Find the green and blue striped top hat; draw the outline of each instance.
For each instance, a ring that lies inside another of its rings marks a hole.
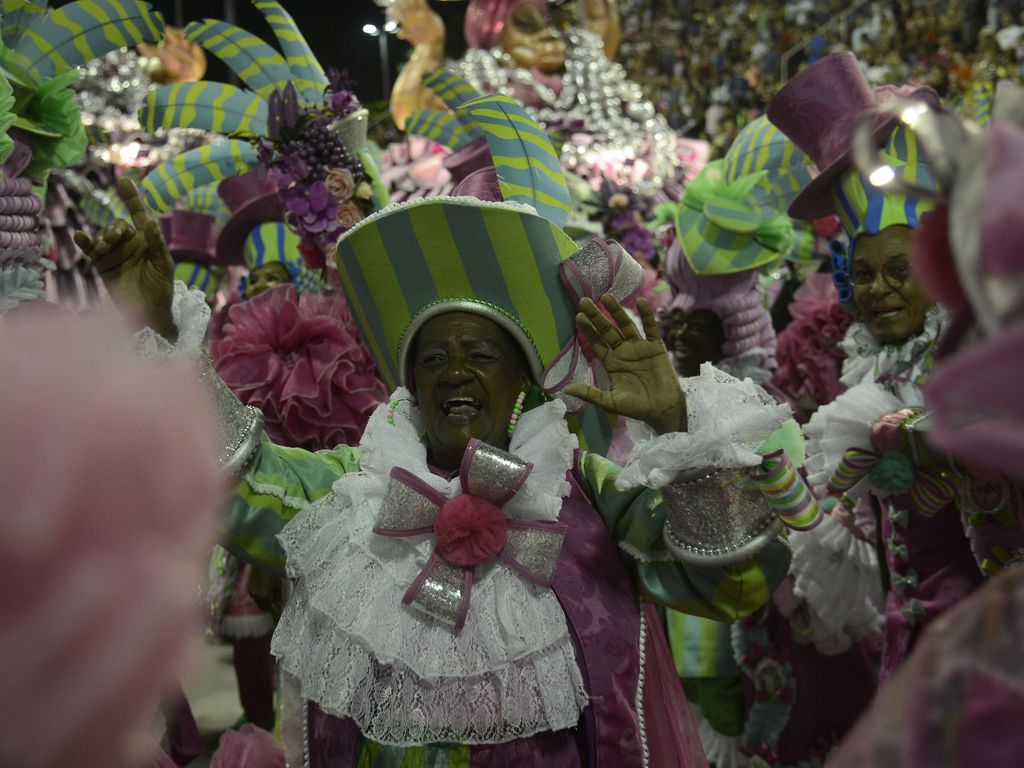
[[[251,270],[260,269],[272,263],[280,263],[287,270],[292,282],[299,293],[318,292],[321,287],[321,281],[318,273],[305,266],[299,249],[300,237],[281,222],[266,222],[252,229],[244,242],[243,253],[246,266]]]
[[[792,246],[793,232],[789,218],[772,205],[765,187],[768,172],[763,170],[743,176],[730,183],[727,179],[725,161],[719,160],[708,164],[687,187],[676,213],[675,222],[676,232],[686,257],[695,273],[702,276],[733,274],[763,267],[785,256]]]
[[[900,225],[916,228],[924,214],[934,207],[934,203],[885,190],[874,185],[856,168],[846,170],[833,184],[831,191],[836,211],[847,233],[854,239],[861,234],[874,235],[891,226]],[[918,186],[930,189],[937,188],[931,164],[920,149],[913,132],[901,123],[892,134],[886,145],[880,152],[880,158],[892,168],[895,174]]]

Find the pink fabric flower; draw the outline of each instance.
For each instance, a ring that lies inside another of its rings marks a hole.
[[[259,728],[250,723],[246,723],[237,731],[228,730],[220,737],[218,749],[214,754],[210,763],[210,768],[285,768],[286,762],[283,751],[270,732]]]
[[[839,305],[836,291],[828,275],[814,274],[797,291],[790,309],[793,320],[778,336],[775,354],[778,368],[771,383],[793,400],[809,401],[816,407],[832,401],[843,391],[839,380],[842,362],[845,356],[838,346],[854,318]]]
[[[314,450],[357,443],[372,410],[387,397],[385,387],[375,370],[374,361],[359,338],[352,316],[342,297],[307,294],[298,297],[293,285],[275,288],[247,302],[231,308],[223,338],[211,346],[217,372],[243,402],[260,408],[265,418],[267,432],[276,443]]]
[[[340,203],[346,202],[352,198],[355,188],[355,181],[350,171],[345,168],[338,168],[328,171],[325,182],[328,189]]]
[[[502,510],[486,499],[468,493],[452,498],[443,505],[433,521],[437,550],[444,560],[457,566],[470,567],[489,561],[498,555],[504,547],[507,535],[507,523]]]
[[[339,207],[337,215],[337,220],[340,226],[346,230],[350,228],[363,219],[364,215],[360,209],[350,201],[344,203]]]

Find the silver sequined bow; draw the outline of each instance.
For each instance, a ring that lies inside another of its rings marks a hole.
[[[615,242],[593,239],[559,266],[560,279],[575,307],[582,298],[589,298],[597,302],[603,294],[610,293],[620,304],[633,300],[639,293],[644,280],[643,268]],[[580,413],[587,404],[577,398],[561,394],[565,387],[574,382],[582,382],[605,390],[608,384],[607,375],[602,365],[588,355],[577,333],[570,339],[543,373],[540,384],[546,393],[559,395],[570,413]]]
[[[451,626],[455,633],[461,630],[467,618],[476,567],[458,565],[445,560],[438,548],[435,537],[435,546],[426,564],[405,593],[402,602]],[[391,471],[391,477],[374,530],[379,535],[393,537],[411,537],[434,533],[436,518],[449,499],[410,472],[396,467]],[[567,525],[555,522],[513,520],[506,518],[506,536],[503,547],[494,557],[525,580],[541,587],[550,587],[559,558]],[[501,509],[523,486],[533,466],[515,456],[474,439],[468,445],[460,469],[461,493],[479,497]]]

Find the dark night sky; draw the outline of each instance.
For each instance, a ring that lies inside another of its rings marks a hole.
[[[366,22],[382,25],[385,13],[371,0],[278,0],[294,18],[324,67],[332,65],[348,69],[358,82],[357,92],[363,100],[371,101],[380,98],[382,92],[379,42],[361,31]],[[150,0],[151,5],[161,11],[169,24],[176,23],[176,7],[180,7],[184,22],[205,18],[225,19],[225,0]],[[445,20],[448,30],[449,55],[458,55],[464,45],[461,24],[465,3],[429,1]],[[272,31],[261,15],[248,0],[234,0],[237,25],[257,35],[277,47]],[[389,55],[392,77],[411,51],[409,44],[389,35]],[[218,80],[225,79],[225,71],[211,55],[208,78]],[[52,1],[53,6],[65,4]]]

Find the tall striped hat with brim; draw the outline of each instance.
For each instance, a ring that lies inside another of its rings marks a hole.
[[[763,187],[768,173],[764,170],[743,176],[731,183],[726,178],[724,161],[715,161],[707,165],[687,187],[676,213],[675,224],[677,235],[687,259],[697,275],[718,275],[738,273],[764,267],[785,256],[792,245],[794,235],[789,217],[770,204],[768,195]]]
[[[529,207],[512,203],[483,202],[472,198],[445,198],[439,196],[387,208],[363,220],[341,236],[337,246],[338,269],[345,295],[381,374],[390,388],[410,383],[406,358],[417,331],[431,318],[447,311],[470,311],[488,317],[510,333],[526,353],[534,379],[539,381],[545,366],[575,332],[575,311],[559,280],[558,265],[578,250],[576,244],[559,228]]]
[[[189,287],[199,290],[210,300],[215,296],[218,285],[218,281],[214,273],[209,266],[189,261],[175,261],[175,268],[174,277]]]

